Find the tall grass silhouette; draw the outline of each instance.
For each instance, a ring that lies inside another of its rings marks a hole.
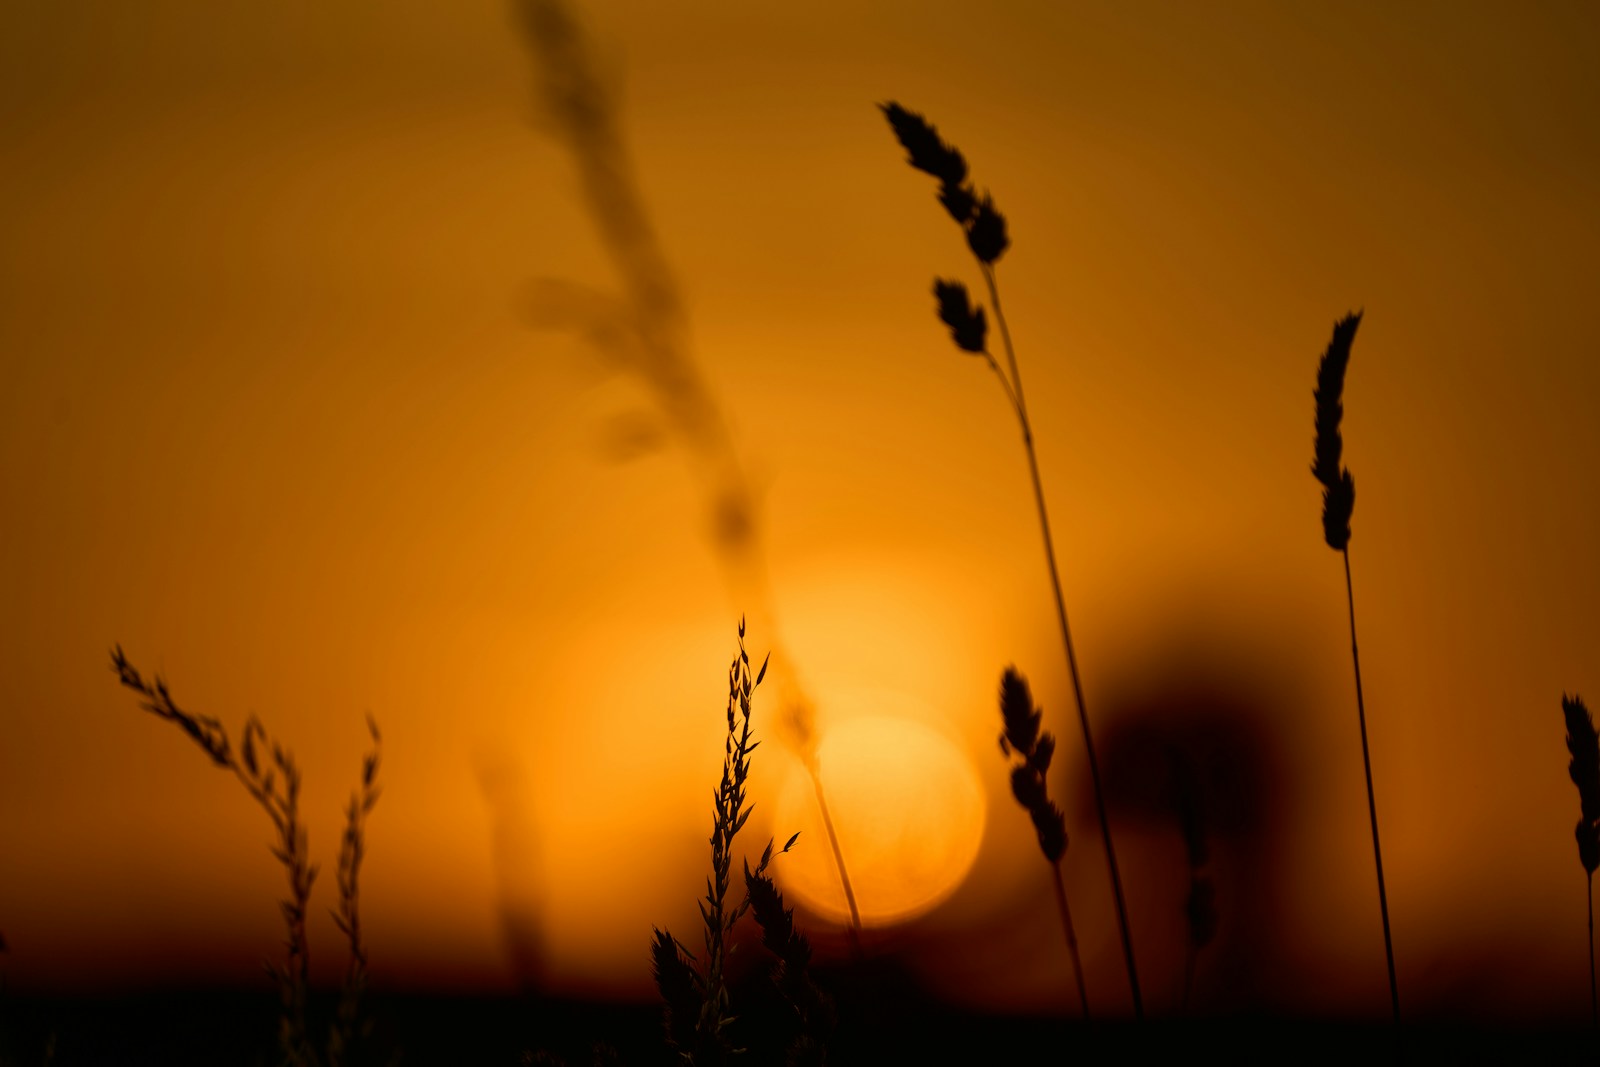
[[[1009,245],[1006,223],[987,191],[980,198],[967,178],[967,164],[961,152],[945,142],[923,116],[891,102],[879,105],[901,145],[906,149],[910,166],[940,179],[938,201],[963,231],[986,284],[990,304],[1002,338],[1009,375],[988,348],[986,309],[974,305],[962,282],[936,279],[933,287],[938,313],[960,350],[982,357],[997,377],[1019,421],[1028,461],[1061,635],[1072,683],[1110,876],[1135,1018],[1143,1018],[1143,1005],[1127,911],[1079,669],[1067,615],[1032,430],[1014,348],[1000,300],[995,265]]]
[[[756,897],[762,905],[758,915],[769,944],[789,970],[795,995],[803,992],[805,963],[809,960],[809,945],[798,940],[775,887],[764,875],[773,857],[773,842],[769,841],[754,871],[744,862],[746,894],[734,904],[729,901],[734,841],[753,810],[745,804],[752,754],[759,743],[753,739],[750,722],[753,694],[765,677],[771,654],[752,678],[750,661],[744,645],[745,621],[741,618],[738,628],[738,650],[728,670],[725,752],[720,781],[714,795],[713,827],[710,839],[712,872],[707,878],[705,897],[697,903],[703,923],[704,958],[700,961],[666,929],[654,928],[651,949],[654,978],[665,1003],[663,1023],[668,1043],[685,1061],[703,1066],[724,1063],[738,1051],[727,1032],[733,1022],[726,965],[735,928]],[[799,835],[790,836],[781,852],[789,852]]]
[[[1003,727],[999,740],[1003,754],[1009,757],[1014,754],[1021,760],[1012,766],[1010,777],[1013,794],[1020,805],[1029,812],[1042,851],[1051,867],[1058,906],[1084,1017],[1089,1017],[1089,1007],[1077,939],[1066,895],[1061,864],[1068,842],[1063,813],[1048,796],[1047,774],[1055,749],[1055,741],[1051,732],[1041,731],[1042,711],[1035,707],[1026,679],[1011,666],[1002,675],[1000,705]]]
[[[318,1054],[308,1026],[309,954],[306,920],[312,886],[320,868],[309,859],[307,835],[299,810],[301,775],[292,753],[271,738],[255,714],[248,717],[237,751],[219,720],[183,710],[174,701],[164,679],[158,675],[147,682],[118,646],[112,651],[112,666],[121,684],[140,695],[141,708],[174,723],[199,745],[217,767],[232,771],[253,799],[266,811],[278,835],[271,851],[285,871],[289,886],[288,898],[278,904],[286,926],[286,960],[282,965],[268,960],[266,967],[278,985],[280,997],[279,1048],[283,1063],[295,1067],[336,1067],[347,1062],[353,1043],[369,1028],[362,1011],[367,977],[367,955],[359,918],[359,874],[365,854],[365,821],[382,791],[377,781],[382,739],[370,714],[367,720],[374,747],[363,759],[361,781],[347,809],[337,877],[340,904],[332,916],[348,943],[349,957],[337,1015],[330,1029],[325,1058]]]
[[[1575,833],[1580,861],[1585,871],[1588,885],[1588,937],[1592,1025],[1600,1030],[1600,998],[1597,994],[1594,937],[1593,876],[1600,863],[1600,739],[1591,716],[1580,695],[1569,698],[1563,693],[1562,708],[1566,726],[1566,744],[1570,755],[1569,774],[1579,791],[1581,812]]]
[[[1330,341],[1319,362],[1314,396],[1315,406],[1315,431],[1313,475],[1323,487],[1322,518],[1326,543],[1342,555],[1346,581],[1352,652],[1364,770],[1393,1016],[1395,1023],[1400,1022],[1400,1006],[1380,842],[1358,650],[1349,551],[1355,489],[1350,471],[1341,465],[1342,439],[1339,427],[1343,412],[1342,393],[1353,341],[1362,317],[1361,311],[1348,314],[1336,323]]]
[[[539,71],[538,100],[550,132],[569,152],[578,175],[585,206],[619,282],[617,295],[566,280],[542,279],[530,293],[529,309],[538,326],[576,331],[593,344],[613,367],[636,378],[672,437],[681,444],[704,496],[713,547],[731,592],[742,603],[753,603],[757,621],[774,628],[776,612],[766,569],[759,509],[715,389],[693,357],[689,336],[689,317],[677,278],[656,231],[624,136],[618,99],[601,72],[578,21],[565,0],[514,0],[515,13]],[[813,704],[777,637],[771,654],[780,667],[779,734],[801,760],[809,776],[849,914],[851,936],[858,941],[862,923],[855,893],[822,783]],[[639,439],[637,426],[628,435]]]

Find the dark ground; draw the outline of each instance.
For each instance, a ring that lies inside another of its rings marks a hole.
[[[1409,1023],[1399,1034],[1387,1023],[1242,1015],[1225,1018],[1086,1023],[1056,1018],[979,1016],[938,1004],[883,976],[819,975],[838,999],[838,1024],[828,1048],[830,1065],[1049,1063],[1385,1064],[1593,1064],[1600,1061],[1600,1041],[1589,1028],[1504,1027],[1463,1019]],[[104,1065],[222,1065],[226,1067],[273,1067],[276,992],[264,982],[252,990],[166,990],[112,997],[45,998],[11,995],[0,998],[0,1067]],[[386,994],[380,991],[369,1003],[375,1026],[364,1064],[521,1067],[525,1064],[671,1065],[676,1061],[663,1042],[660,1005],[580,1002],[531,997],[463,997]],[[742,1061],[752,1067],[782,1061],[763,1048],[760,1007],[746,1011],[742,1039],[752,1047]],[[313,1018],[327,1019],[332,1004],[316,1003]]]

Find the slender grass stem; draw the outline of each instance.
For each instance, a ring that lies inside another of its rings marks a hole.
[[[1591,985],[1591,1008],[1592,1026],[1600,1030],[1600,999],[1597,995],[1594,937],[1593,876],[1591,871],[1588,875],[1588,911],[1589,957]]]
[[[1061,916],[1066,941],[1074,972],[1084,1018],[1088,1020],[1090,1013],[1085,982],[1075,930],[1067,900],[1061,868],[1059,863],[1051,863],[1058,906]]]
[[[857,902],[825,796],[817,766],[813,760],[807,769],[812,782],[820,813],[851,917],[850,934],[854,948],[860,951],[861,922]]]
[[[1110,830],[1103,789],[1076,656],[1068,622],[1030,422],[1028,418],[1021,379],[1008,326],[1000,301],[993,265],[980,262],[996,319],[1000,329],[1011,373],[1010,393],[1021,424],[1061,633],[1069,667],[1088,762],[1098,818],[1107,857],[1135,1017],[1143,1020],[1143,1007],[1124,894]]]
[[[1342,550],[1347,587],[1347,600],[1349,608],[1353,663],[1354,667],[1360,731],[1380,906],[1385,944],[1387,966],[1394,1020],[1397,1025],[1400,1021],[1400,1007],[1385,881],[1382,862],[1372,771],[1371,766],[1356,634],[1354,605],[1348,547]]]

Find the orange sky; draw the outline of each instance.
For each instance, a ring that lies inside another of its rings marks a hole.
[[[1365,308],[1346,387],[1345,456],[1359,486],[1351,550],[1373,758],[1402,994],[1419,1010],[1582,1017],[1584,901],[1558,699],[1565,689],[1600,702],[1600,437],[1592,305],[1600,231],[1600,11],[1587,4],[809,4],[805,9],[633,1],[582,8],[690,320],[692,348],[759,500],[773,615],[821,726],[890,709],[953,740],[990,798],[974,875],[929,916],[879,935],[953,1001],[982,1007],[1071,1005],[1045,870],[994,745],[999,671],[1019,665],[1063,745],[1052,784],[1069,815],[1068,877],[1094,1001],[1114,1011],[1126,996],[1111,907],[1017,428],[989,372],[953,349],[931,311],[933,275],[980,280],[926,177],[908,168],[875,103],[892,98],[925,113],[964,153],[1012,227],[1000,278],[1025,378],[1091,713],[1104,740],[1178,731],[1205,689],[1265,754],[1257,815],[1216,847],[1223,967],[1245,967],[1271,1003],[1308,1011],[1387,1012],[1339,562],[1322,542],[1310,462],[1315,364],[1338,315]],[[647,996],[649,925],[693,933],[737,614],[708,532],[703,489],[642,388],[569,333],[532,328],[528,295],[540,278],[617,287],[564,148],[537,104],[532,62],[504,3],[272,5],[97,2],[8,4],[0,16],[0,531],[0,916],[13,988],[76,988],[173,978],[250,982],[279,937],[266,819],[173,728],[139,711],[106,667],[111,644],[235,732],[251,710],[301,758],[312,851],[325,865],[314,910],[330,903],[340,807],[358,772],[369,708],[384,728],[386,794],[373,816],[363,905],[378,982],[505,989],[513,976],[498,930],[498,884],[540,931],[550,986]],[[1133,798],[1116,824],[1149,1003],[1171,1005],[1181,964],[1182,842]],[[752,845],[789,832],[769,817],[794,759],[774,744],[756,753]],[[331,920],[310,935],[319,975],[340,965]]]

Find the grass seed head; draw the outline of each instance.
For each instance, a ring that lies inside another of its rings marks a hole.
[[[1362,311],[1348,314],[1335,324],[1332,337],[1319,362],[1316,386],[1314,390],[1315,418],[1314,460],[1311,469],[1314,476],[1323,487],[1323,520],[1326,542],[1335,550],[1344,551],[1351,537],[1350,524],[1354,500],[1353,480],[1348,469],[1341,467],[1342,443],[1340,424],[1343,415],[1342,392],[1353,340],[1362,318]]]
[[[1570,755],[1569,775],[1579,791],[1581,815],[1575,832],[1581,863],[1591,876],[1600,865],[1600,738],[1588,710],[1580,695],[1569,697],[1563,694],[1562,707],[1566,725],[1566,744]]]
[[[942,141],[934,127],[919,114],[908,110],[893,101],[880,106],[900,143],[908,152],[908,164],[940,179],[946,186],[959,187],[967,175],[966,163],[960,151]]]
[[[1014,798],[1029,812],[1043,853],[1053,863],[1058,862],[1068,845],[1063,812],[1049,799],[1046,776],[1055,748],[1054,736],[1040,730],[1042,712],[1035,707],[1025,678],[1013,667],[1008,667],[1002,677],[1000,699],[1004,730],[1000,736],[1001,750],[1008,756],[1014,754],[1022,760],[1011,768],[1010,780]]]
[[[992,265],[1010,245],[1004,217],[997,211],[989,194],[985,193],[977,205],[966,228],[969,247],[982,263]]]
[[[950,328],[952,337],[958,348],[971,354],[981,354],[986,349],[986,319],[983,307],[974,307],[964,285],[958,281],[947,281],[936,278],[933,289],[938,305],[938,313],[941,320]]]

